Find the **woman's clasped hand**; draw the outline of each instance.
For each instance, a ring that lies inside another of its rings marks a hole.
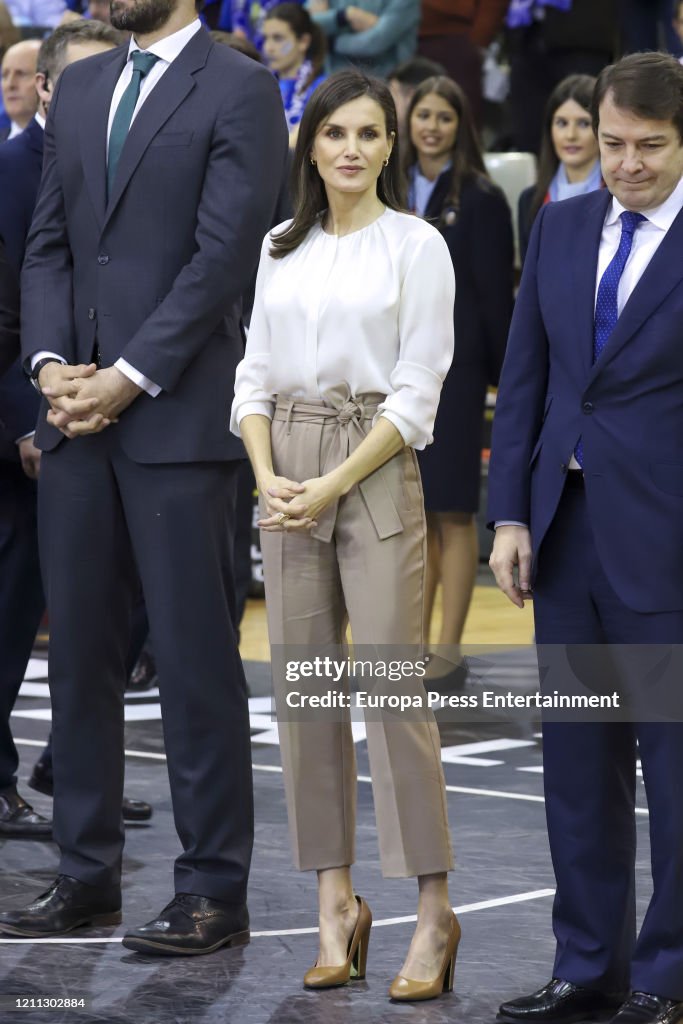
[[[317,517],[329,506],[339,499],[344,493],[342,483],[332,473],[298,483],[281,476],[274,476],[259,481],[259,489],[263,497],[269,515],[261,518],[257,523],[260,528],[271,532],[286,529],[290,530],[311,529],[317,525]]]

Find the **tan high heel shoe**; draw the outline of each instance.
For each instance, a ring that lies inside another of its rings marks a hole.
[[[390,999],[397,1001],[419,1001],[435,998],[446,992],[452,991],[455,965],[459,943],[461,936],[461,930],[457,917],[453,913],[450,930],[441,968],[437,976],[431,981],[416,981],[397,974],[389,990]]]
[[[361,980],[365,978],[367,955],[372,919],[372,914],[366,902],[356,894],[355,898],[358,904],[358,917],[351,937],[349,941],[347,958],[344,964],[332,966],[315,966],[307,971],[304,977],[304,987],[308,988],[321,989],[341,986],[346,984],[349,980]]]

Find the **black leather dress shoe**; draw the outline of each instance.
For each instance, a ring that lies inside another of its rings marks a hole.
[[[127,692],[135,694],[145,692],[158,685],[158,678],[154,659],[148,651],[143,650],[130,676],[126,686]]]
[[[504,1020],[536,1022],[540,1024],[553,1024],[557,1022],[569,1023],[589,1020],[596,1014],[602,1014],[614,1009],[623,999],[623,995],[611,995],[578,986],[570,982],[554,978],[547,985],[528,996],[507,1002],[502,1004],[499,1010],[499,1017]]]
[[[52,822],[39,814],[17,793],[16,787],[0,791],[0,837],[31,838],[50,838],[52,834]]]
[[[642,992],[633,992],[613,1018],[610,1024],[680,1024],[683,1020],[683,1002],[673,1000]]]
[[[43,763],[39,761],[34,766],[28,782],[29,787],[45,795],[53,797],[53,776]],[[122,815],[125,821],[146,821],[152,817],[153,810],[150,804],[143,801],[130,799],[124,796],[122,800]]]
[[[144,821],[149,820],[152,816],[153,810],[151,805],[145,801],[132,799],[124,796],[122,800],[122,815],[125,821]]]
[[[211,953],[223,946],[232,947],[246,945],[250,940],[249,917],[246,905],[235,906],[197,895],[180,893],[162,911],[158,918],[124,935],[123,944],[126,948],[142,953],[161,955],[197,955]]]
[[[25,908],[0,912],[0,933],[18,937],[42,937],[65,933],[83,925],[101,926],[116,925],[122,921],[120,894],[118,889],[102,890],[65,875],[60,875],[50,888]]]

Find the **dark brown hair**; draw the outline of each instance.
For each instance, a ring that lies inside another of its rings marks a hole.
[[[640,118],[672,122],[678,131],[679,137],[683,143],[683,66],[671,55],[655,52],[644,52],[629,55],[603,69],[598,78],[594,91],[591,110],[594,130],[597,135],[599,124],[599,109],[609,91],[616,106],[633,113]]]
[[[258,63],[262,64],[263,62],[261,55],[255,45],[245,38],[235,33],[215,29],[208,32],[213,41],[221,45],[225,45],[248,57]]]
[[[399,159],[396,109],[387,85],[382,81],[367,76],[358,70],[350,68],[333,74],[317,87],[307,105],[301,121],[292,163],[291,188],[295,213],[292,222],[285,231],[273,237],[270,255],[274,258],[281,258],[298,248],[320,215],[328,206],[326,190],[316,166],[311,163],[311,151],[319,128],[340,107],[360,97],[367,97],[375,101],[383,111],[387,135],[395,137],[388,163],[383,169],[377,181],[377,197],[388,207],[395,210],[403,210],[402,193],[402,178]]]
[[[299,3],[286,2],[277,5],[269,10],[263,21],[264,26],[268,20],[276,19],[285,22],[292,30],[297,39],[307,34],[312,38],[306,53],[306,59],[311,62],[312,70],[310,76],[303,86],[306,90],[322,73],[327,51],[326,36],[318,24],[314,22],[307,10]]]
[[[440,96],[453,108],[458,118],[458,124],[455,142],[451,157],[450,182],[447,196],[444,202],[444,208],[459,209],[461,187],[466,180],[476,178],[489,182],[489,177],[482,154],[481,146],[468,100],[460,86],[447,76],[436,76],[427,79],[418,86],[409,105],[407,117],[409,127],[415,109],[425,96],[432,94]],[[418,161],[418,155],[409,130],[404,163],[404,170],[407,177],[411,169]]]
[[[559,166],[559,162],[552,139],[552,126],[555,113],[565,102],[572,100],[589,114],[596,82],[594,77],[583,74],[575,74],[565,78],[558,84],[550,95],[545,107],[536,186],[533,194],[529,211],[529,227],[533,222],[539,209],[543,205],[552,180]]]

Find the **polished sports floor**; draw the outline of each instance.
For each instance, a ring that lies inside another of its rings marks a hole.
[[[150,920],[171,897],[172,862],[178,847],[173,827],[157,690],[126,698],[126,793],[152,802],[155,814],[148,824],[128,827],[124,864],[124,925],[117,928],[41,941],[0,939],[0,1022],[102,1022],[108,1024],[248,1024],[336,1024],[405,1021],[415,1024],[491,1024],[501,1000],[532,990],[551,976],[553,946],[550,922],[553,882],[544,824],[540,739],[534,719],[506,720],[499,712],[474,727],[442,722],[442,753],[457,866],[451,877],[451,896],[463,928],[453,994],[424,1004],[390,1004],[386,993],[411,938],[417,894],[413,880],[383,880],[379,870],[371,791],[363,729],[357,729],[358,782],[358,841],[353,883],[372,908],[374,919],[366,981],[321,993],[303,991],[300,979],[316,957],[315,875],[291,869],[276,729],[269,715],[269,671],[261,602],[251,602],[243,628],[243,652],[250,689],[257,837],[249,892],[253,942],[247,947],[198,958],[147,958],[124,950],[120,942],[125,926]],[[531,617],[506,604],[493,588],[483,583],[477,590],[465,640],[470,644],[497,644],[489,659],[489,681],[506,688],[527,687],[534,674]],[[49,729],[50,709],[45,660],[33,658],[12,720],[21,755],[20,790],[43,814],[50,814],[50,800],[26,789],[26,778]],[[1,841],[0,908],[29,900],[50,885],[59,857],[52,842]],[[639,907],[643,913],[649,894],[649,855],[644,791],[639,785]],[[85,1000],[82,1009],[10,1009],[16,997]]]

